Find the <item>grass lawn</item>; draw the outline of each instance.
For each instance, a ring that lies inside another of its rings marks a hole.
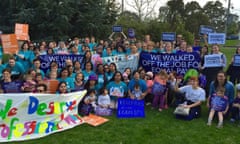
[[[109,117],[110,121],[98,127],[93,127],[86,124],[81,125],[69,130],[58,133],[53,134],[43,138],[35,140],[31,140],[23,142],[14,142],[20,144],[35,144],[39,143],[52,144],[115,144],[160,144],[158,143],[167,144],[239,144],[240,139],[238,134],[240,129],[236,124],[232,124],[225,120],[224,126],[221,130],[216,128],[217,121],[215,120],[212,126],[210,127],[206,125],[207,117],[207,110],[204,103],[203,108],[203,115],[201,118],[190,121],[186,121],[175,119],[173,115],[173,108],[170,108],[159,113],[157,110],[151,110],[150,106],[146,106],[146,118],[128,119],[117,119],[115,116]]]
[[[174,109],[170,108],[159,113],[157,110],[151,110],[150,106],[145,107],[146,116],[145,118],[129,119],[119,119],[115,116],[107,117],[110,121],[98,127],[93,127],[86,124],[81,125],[69,130],[49,135],[40,139],[32,140],[21,142],[11,142],[10,144],[16,143],[19,144],[84,144],[160,144],[158,143],[165,144],[240,144],[240,139],[239,134],[240,128],[237,124],[233,124],[226,120],[222,129],[216,129],[217,122],[216,118],[211,127],[206,125],[208,114],[205,104],[202,105],[203,110],[201,118],[190,121],[186,121],[180,120],[174,118],[173,113]],[[235,52],[235,48],[222,48],[221,51],[226,54],[229,63],[232,56]]]
[[[225,46],[235,46],[239,45],[240,41],[238,40],[226,40]]]

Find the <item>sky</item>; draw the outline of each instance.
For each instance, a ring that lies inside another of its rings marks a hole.
[[[231,13],[236,14],[240,16],[240,4],[239,0],[231,0],[229,1],[231,1],[231,7],[234,9],[231,9]],[[158,11],[161,6],[165,6],[168,0],[155,0],[153,1],[157,1],[154,11],[156,16],[157,14],[158,16]],[[124,0],[125,2],[125,3],[124,9],[127,10],[133,11],[131,10],[132,8],[127,4],[131,4],[134,0]],[[211,1],[217,1],[215,0],[194,0],[196,1],[199,3],[202,8],[206,3],[206,2]],[[223,6],[227,8],[228,4],[228,2],[229,0],[223,0],[219,0],[222,4],[223,2]],[[193,1],[193,0],[183,0],[185,4],[188,2]],[[120,5],[122,0],[116,0],[120,3]]]

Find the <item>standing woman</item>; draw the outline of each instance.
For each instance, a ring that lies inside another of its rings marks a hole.
[[[113,108],[116,108],[117,100],[119,97],[126,97],[126,95],[128,91],[127,85],[123,82],[123,78],[121,72],[118,71],[114,73],[113,77],[110,81],[107,86],[108,92],[109,90],[111,101],[111,105],[112,103]]]
[[[227,73],[227,75],[231,76],[230,77],[229,79],[233,84],[240,83],[240,65],[234,65],[234,57],[233,55],[231,62],[231,63],[228,68]],[[235,56],[236,55],[240,55],[240,48],[239,46],[236,50]]]
[[[211,82],[215,80],[217,75],[219,71],[223,70],[224,67],[225,69],[227,62],[227,60],[225,54],[223,54],[220,50],[219,46],[215,44],[212,47],[211,54],[209,55],[215,55],[217,54],[221,56],[221,65],[214,67],[203,67],[203,71],[202,71],[203,73],[206,77],[207,82],[206,85],[206,92],[208,95],[209,91],[209,87]]]
[[[26,41],[21,47],[20,51],[16,54],[16,61],[21,62],[24,67],[26,72],[31,66],[32,62],[34,58],[34,56],[33,51],[30,51],[29,49],[29,45]]]

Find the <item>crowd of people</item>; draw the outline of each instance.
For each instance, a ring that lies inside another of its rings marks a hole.
[[[178,34],[175,42],[155,42],[151,41],[150,35],[146,35],[144,41],[124,39],[118,37],[111,42],[102,40],[96,42],[94,37],[87,37],[82,40],[76,37],[72,40],[67,42],[62,41],[58,43],[54,41],[47,42],[43,41],[37,45],[28,41],[24,42],[18,52],[11,54],[7,62],[1,64],[0,68],[1,78],[1,93],[8,93],[32,92],[37,93],[47,93],[48,88],[44,82],[48,80],[56,80],[59,82],[57,87],[56,94],[59,95],[70,92],[79,91],[85,89],[88,91],[80,105],[79,111],[86,114],[90,107],[94,111],[98,107],[109,109],[117,109],[117,99],[121,97],[126,97],[138,100],[145,100],[146,105],[151,105],[153,109],[157,109],[159,113],[170,106],[176,106],[180,105],[185,108],[191,108],[188,116],[176,115],[176,117],[190,120],[201,116],[201,105],[206,99],[210,112],[207,124],[211,126],[215,111],[219,118],[218,128],[223,126],[223,118],[230,115],[232,122],[239,119],[240,100],[240,85],[236,84],[240,82],[240,73],[236,72],[240,66],[233,66],[233,58],[227,73],[222,70],[226,67],[227,61],[225,54],[221,52],[218,45],[212,45],[210,51],[206,42],[200,49],[196,50],[183,39],[182,35]],[[119,72],[116,63],[105,64],[100,61],[97,65],[93,65],[91,58],[93,54],[98,54],[102,57],[114,56],[122,54],[139,56],[141,51],[151,52],[160,54],[189,53],[195,52],[200,54],[201,61],[197,70],[197,75],[193,75],[183,79],[184,76],[177,75],[174,71],[167,73],[164,69],[157,73],[153,73],[141,67],[133,71],[130,68],[126,67],[124,72]],[[54,55],[52,54],[64,55],[68,54],[77,55],[84,55],[83,62],[66,59],[64,68],[59,68],[57,60],[50,63],[50,68],[45,73],[41,68],[41,61],[38,57],[41,55]],[[204,56],[212,54],[220,54],[222,59],[220,67],[204,67]],[[201,85],[199,78],[201,74],[206,77],[206,84]],[[236,48],[236,54],[240,54],[240,48]],[[235,95],[235,84],[237,88],[237,92]],[[1,59],[4,52],[1,51]],[[229,82],[227,76],[230,76]]]

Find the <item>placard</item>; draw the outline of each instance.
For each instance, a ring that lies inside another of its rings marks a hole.
[[[43,82],[47,85],[47,92],[53,94],[55,94],[57,90],[59,82],[58,80],[47,80]]]
[[[5,34],[1,35],[3,50],[4,53],[7,54],[16,54],[14,53],[18,52],[19,48],[18,47],[18,43],[16,37],[16,35],[14,34]]]
[[[213,110],[221,112],[219,111],[225,111],[227,107],[228,103],[228,100],[226,96],[222,97],[216,95],[212,95],[214,96],[211,96],[211,109],[215,109]]]
[[[128,37],[131,38],[135,38],[135,32],[133,28],[129,28],[128,31]]]
[[[28,35],[29,31],[29,25],[27,24],[22,24],[16,23],[15,26],[15,32],[17,40],[29,40],[29,33]]]
[[[222,59],[222,55],[220,54],[212,54],[210,55],[205,55],[204,58],[204,67],[222,67],[223,66]]]
[[[97,116],[93,114],[89,114],[89,116],[85,116],[83,119],[86,123],[90,125],[95,126],[95,127],[107,122],[108,120],[108,119],[98,116]]]
[[[122,32],[123,31],[122,26],[113,26],[112,28],[112,32]]]
[[[128,98],[119,98],[118,100],[117,117],[120,118],[144,118],[145,116],[144,104],[144,100],[135,100]]]
[[[170,41],[171,42],[176,40],[176,33],[172,32],[163,32],[162,35],[162,41]]]
[[[208,43],[211,44],[225,44],[226,38],[226,37],[225,33],[209,33],[208,36]]]
[[[202,35],[206,34],[207,35],[210,33],[214,33],[215,31],[213,27],[204,25],[201,25],[199,29],[199,34]]]
[[[234,55],[233,64],[233,66],[240,66],[240,55]]]

